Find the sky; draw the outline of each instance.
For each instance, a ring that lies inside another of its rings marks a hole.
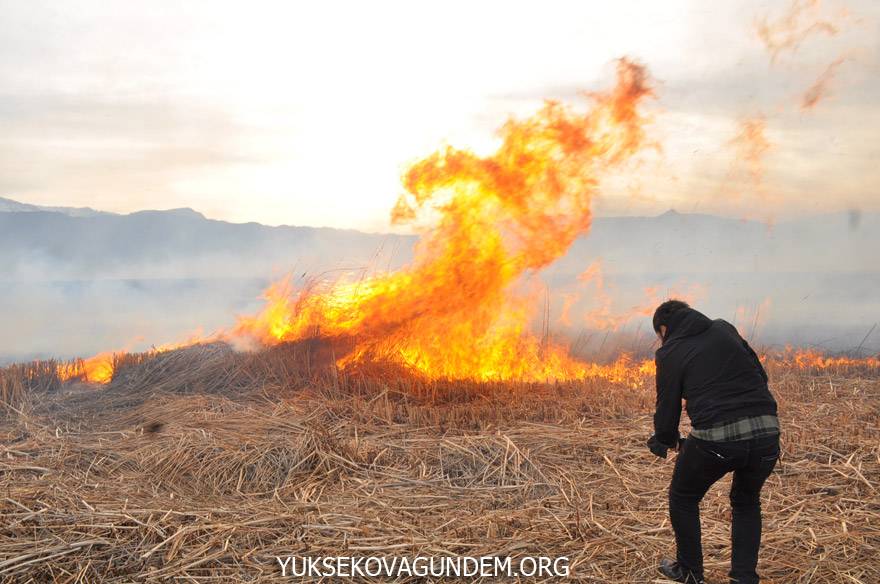
[[[617,57],[628,56],[646,65],[657,87],[649,135],[661,146],[603,184],[594,208],[599,215],[650,215],[669,209],[768,219],[848,209],[880,211],[880,139],[880,4],[872,0],[773,2],[640,1],[596,2],[445,1],[441,2],[190,2],[154,0],[137,2],[0,0],[0,196],[41,205],[87,206],[115,212],[190,207],[216,219],[385,231],[406,165],[447,144],[489,153],[497,142],[496,131],[508,117],[528,115],[549,98],[584,106],[583,92],[610,86]],[[767,23],[772,34],[761,38],[761,23]],[[815,104],[805,107],[812,87]]]

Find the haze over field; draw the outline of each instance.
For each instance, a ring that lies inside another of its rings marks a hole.
[[[261,304],[259,296],[269,282],[291,272],[299,286],[312,277],[334,278],[340,270],[363,270],[369,274],[398,268],[412,260],[413,236],[288,226],[276,227],[209,220],[194,210],[149,211],[120,215],[85,209],[46,210],[0,199],[0,320],[7,324],[0,332],[0,359],[7,361],[43,356],[75,356],[113,348],[141,348],[183,338],[199,328],[205,333],[233,324],[235,315],[253,313]],[[654,217],[597,217],[588,236],[578,239],[568,253],[539,277],[551,293],[551,329],[575,337],[609,327],[610,317],[620,333],[642,330],[642,349],[651,341],[645,329],[645,315],[633,310],[669,292],[689,295],[709,313],[732,320],[763,344],[817,344],[831,350],[854,349],[880,316],[880,272],[874,251],[880,247],[880,214],[829,214],[774,224],[671,212]],[[603,280],[601,289],[580,277],[598,260]],[[875,330],[861,346],[865,352],[880,350],[880,335]],[[596,334],[592,342],[596,350],[603,335]]]

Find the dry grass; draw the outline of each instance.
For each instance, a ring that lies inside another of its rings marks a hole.
[[[551,386],[421,383],[391,376],[339,375],[316,347],[281,347],[258,354],[235,354],[220,346],[205,346],[119,362],[117,378],[105,389],[53,383],[50,363],[2,371],[0,389],[8,410],[0,425],[0,579],[12,582],[224,582],[281,580],[276,555],[569,555],[574,577],[593,582],[659,582],[654,569],[659,558],[674,551],[664,498],[673,463],[653,458],[643,444],[649,433],[654,390],[649,382],[635,389],[602,381]],[[863,371],[799,372],[779,367],[770,372],[782,412],[784,455],[764,494],[765,527],[760,570],[768,582],[880,583],[880,376]],[[702,507],[708,582],[726,582],[728,529],[727,479],[711,490]]]

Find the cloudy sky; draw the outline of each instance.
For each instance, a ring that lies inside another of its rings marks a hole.
[[[0,195],[35,204],[86,206],[123,213],[146,208],[192,207],[216,219],[387,230],[389,210],[400,191],[399,177],[406,164],[446,143],[487,151],[493,146],[496,128],[510,115],[527,115],[547,97],[584,104],[580,91],[605,87],[613,80],[613,59],[627,55],[645,64],[658,84],[652,133],[663,149],[607,184],[595,206],[600,214],[654,214],[670,208],[747,217],[775,217],[842,209],[880,210],[880,139],[880,3],[870,0],[834,3],[662,1],[626,2],[470,2],[189,2],[152,0],[139,2],[0,0]]]

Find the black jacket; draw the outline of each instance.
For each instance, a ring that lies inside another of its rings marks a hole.
[[[767,386],[767,375],[754,351],[731,324],[721,319],[711,320],[697,310],[685,309],[671,315],[663,345],[655,352],[657,401],[654,419],[655,435],[658,441],[667,445],[677,444],[682,399],[687,400],[687,411],[694,428],[705,428],[744,417],[777,413],[776,403]]]

